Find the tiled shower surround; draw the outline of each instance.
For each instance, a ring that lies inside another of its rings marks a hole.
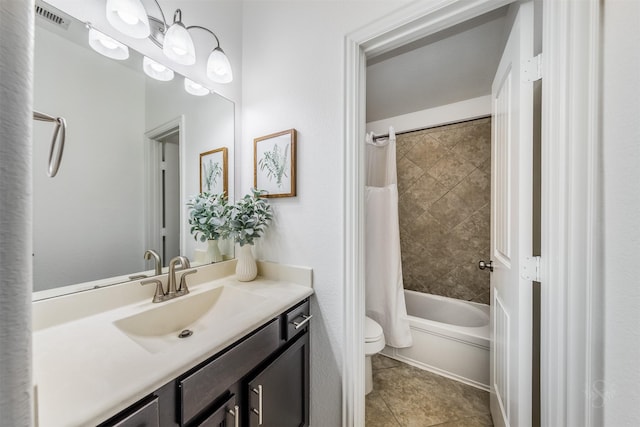
[[[480,259],[488,260],[490,251],[490,189],[491,157],[491,118],[486,118],[398,135],[397,140],[397,160],[399,203],[399,214],[404,288],[439,295],[489,304],[489,273],[478,269],[477,264]]]

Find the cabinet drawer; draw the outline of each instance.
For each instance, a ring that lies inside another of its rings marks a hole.
[[[154,397],[153,399],[124,417],[106,423],[105,426],[114,427],[159,427],[159,415],[158,398]]]
[[[279,322],[276,318],[267,325],[214,360],[178,381],[180,404],[181,409],[180,418],[181,424],[185,425],[204,410],[230,387],[257,365],[279,348]]]
[[[310,316],[309,309],[309,301],[307,300],[298,306],[285,313],[284,331],[283,340],[288,341],[300,332],[306,329],[309,323]]]

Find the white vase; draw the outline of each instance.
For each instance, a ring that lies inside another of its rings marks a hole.
[[[218,240],[210,239],[206,241],[208,245],[204,261],[207,264],[214,262],[222,261],[222,256],[218,244]]]
[[[246,282],[251,281],[255,279],[257,275],[257,265],[254,257],[252,251],[252,245],[248,245],[240,246],[237,258],[236,273],[236,279],[239,281]]]

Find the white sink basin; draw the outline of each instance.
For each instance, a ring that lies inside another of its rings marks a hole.
[[[114,321],[114,325],[134,341],[151,353],[156,353],[175,345],[188,340],[202,332],[214,329],[223,329],[226,322],[251,310],[257,304],[263,301],[265,297],[231,287],[222,286],[204,292],[188,294],[169,301],[157,304],[157,306],[131,316]],[[183,330],[189,330],[192,334],[182,338],[178,337]]]

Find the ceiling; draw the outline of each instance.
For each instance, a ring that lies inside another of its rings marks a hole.
[[[504,7],[427,37],[369,60],[367,66],[367,83],[366,118],[368,122],[384,119],[490,94],[492,81],[504,46],[507,7]]]

